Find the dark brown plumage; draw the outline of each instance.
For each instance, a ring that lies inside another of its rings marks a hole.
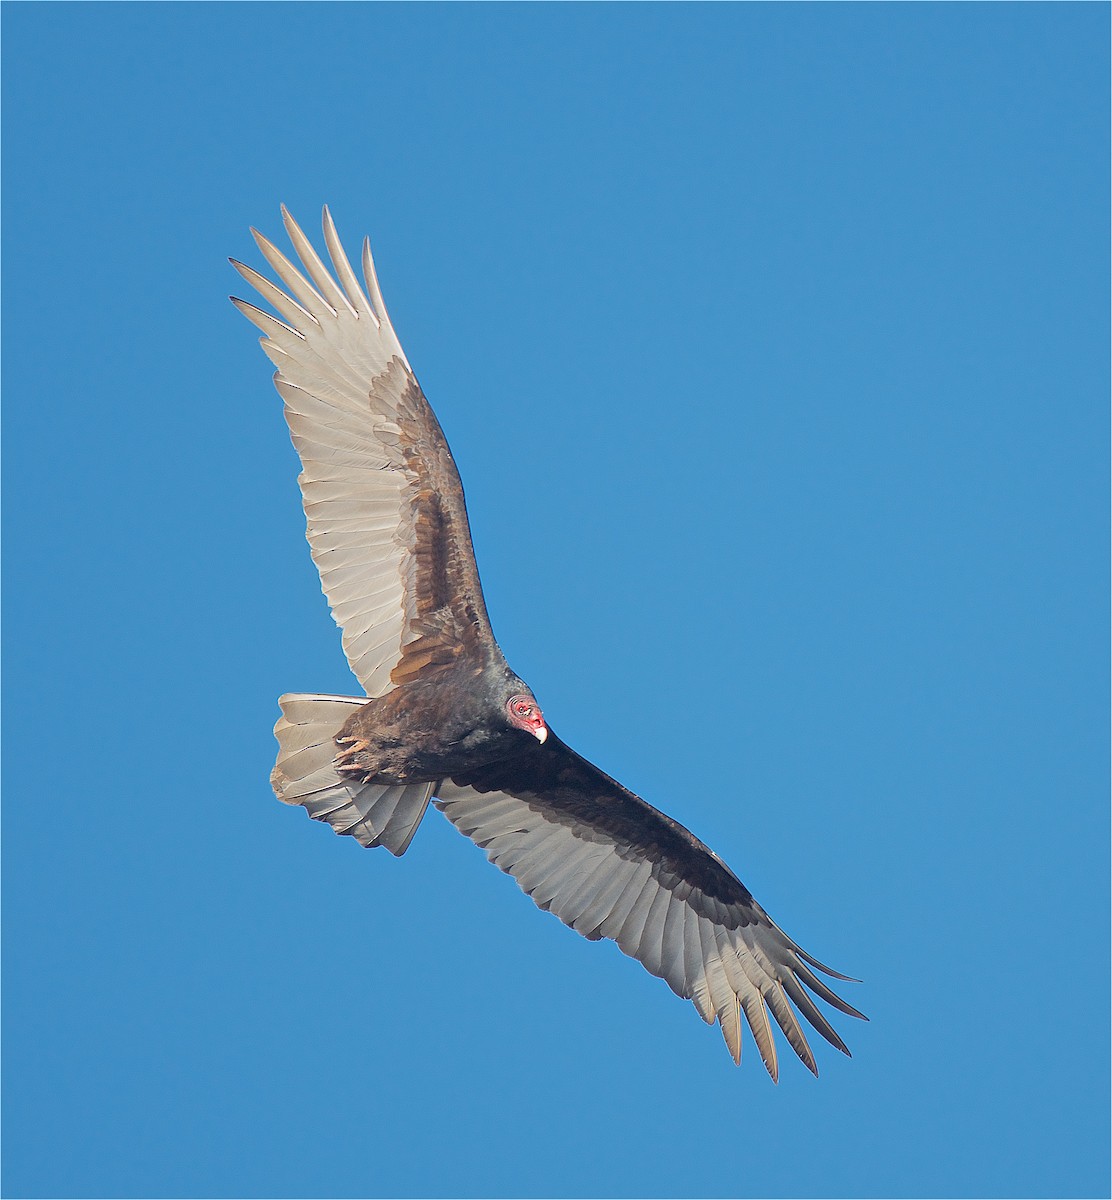
[[[272,779],[278,797],[361,842],[404,854],[431,800],[538,904],[590,939],[609,938],[694,1005],[707,1022],[718,1021],[735,1062],[740,1060],[742,1013],[773,1079],[778,1071],[769,1011],[802,1061],[817,1074],[815,1060],[792,1005],[832,1046],[849,1053],[807,990],[850,1016],[861,1017],[814,973],[841,977],[804,952],[776,926],[722,860],[685,829],[582,759],[550,731],[531,691],[509,668],[494,638],[481,591],[459,475],[439,425],[410,368],[388,317],[367,244],[363,254],[365,293],[342,250],[327,209],[323,225],[335,279],[284,209],[286,227],[308,279],[260,234],[257,242],[289,294],[240,263],[236,267],[285,320],[279,320],[242,301],[233,301],[266,335],[261,345],[278,367],[275,380],[299,456],[308,539],[354,672],[367,691],[365,698],[304,694],[280,698],[279,757]]]

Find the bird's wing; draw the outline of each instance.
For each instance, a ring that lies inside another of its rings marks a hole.
[[[324,234],[334,274],[327,269],[299,227],[283,207],[284,225],[308,278],[266,238],[252,230],[264,256],[287,290],[283,291],[254,270],[232,259],[234,267],[282,317],[281,321],[236,297],[232,301],[265,335],[261,346],[277,367],[275,382],[303,469],[299,479],[307,521],[307,537],[352,670],[371,698],[382,695],[394,684],[430,674],[468,655],[480,659],[496,650],[476,568],[461,483],[444,435],[410,368],[383,303],[367,241],[363,249],[364,291],[344,253],[327,207],[324,211]]]
[[[804,1064],[817,1075],[814,1057],[793,1007],[830,1043],[848,1055],[845,1045],[814,1002],[807,989],[849,1016],[864,1016],[836,995],[811,969],[848,981],[804,952],[776,926],[722,860],[680,824],[662,814],[575,753],[551,733],[546,741],[516,759],[488,766],[439,785],[437,806],[540,906],[589,939],[608,938],[694,1005],[708,1024],[717,1019],[735,1063],[741,1056],[741,1013],[745,1016],[765,1065],[775,1081],[778,1069],[769,1011]]]

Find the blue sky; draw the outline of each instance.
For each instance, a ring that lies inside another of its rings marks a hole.
[[[1108,7],[1066,4],[905,6],[7,6],[5,10],[5,678],[3,1189],[11,1196],[1081,1196],[1108,1195],[1107,418]],[[258,262],[247,225],[278,235],[281,200],[315,233],[326,201],[350,244],[371,232],[395,325],[461,464],[491,616],[505,651],[565,740],[707,840],[805,949],[866,981],[846,991],[872,1023],[838,1021],[854,1060],[819,1046],[821,1079],[787,1061],[774,1088],[750,1045],[736,1071],[717,1032],[613,946],[577,940],[435,814],[403,860],[361,849],[274,802],[268,785],[278,693],[354,688],[304,541],[294,456],[254,333],[225,300],[240,285],[224,256]]]

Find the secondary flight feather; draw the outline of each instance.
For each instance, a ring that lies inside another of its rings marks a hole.
[[[771,1077],[779,1075],[772,1020],[810,1071],[818,1071],[799,1016],[838,1050],[849,1051],[812,996],[853,1017],[863,1016],[819,977],[849,980],[811,957],[781,931],[722,860],[688,831],[579,756],[552,732],[531,689],[510,669],[493,635],[476,568],[461,482],[443,432],[410,367],[383,302],[369,246],[363,243],[361,282],[346,256],[329,212],[324,210],[323,229],[331,270],[283,207],[283,220],[300,268],[259,232],[251,231],[282,288],[243,263],[232,263],[277,315],[233,297],[238,309],[260,329],[297,453],[310,549],[363,697],[291,693],[280,698],[279,755],[271,782],[278,797],[366,845],[405,853],[431,801],[543,908],[589,939],[608,938],[693,1004],[707,1023],[718,1022],[734,1062],[741,1062],[743,1017]]]

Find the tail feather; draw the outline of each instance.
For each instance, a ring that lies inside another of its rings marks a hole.
[[[365,847],[383,845],[398,857],[407,850],[437,785],[430,783],[403,785],[360,783],[339,774],[332,764],[338,749],[333,740],[351,713],[366,703],[366,699],[330,695],[292,694],[279,698],[282,715],[273,730],[279,743],[278,759],[270,780],[281,802],[303,806],[313,819],[328,822],[337,833],[352,836]]]

